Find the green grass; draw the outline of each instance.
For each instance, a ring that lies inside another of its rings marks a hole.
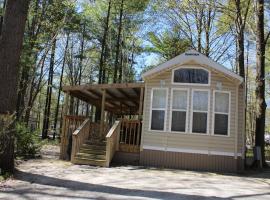
[[[3,173],[5,174],[0,174],[0,182],[5,180],[9,178],[10,176],[11,178],[11,174],[9,173]]]
[[[53,140],[51,139],[44,139],[46,140],[42,140],[42,145],[48,145],[59,146],[60,144],[60,140],[58,139]]]

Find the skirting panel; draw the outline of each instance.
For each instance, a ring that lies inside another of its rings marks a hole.
[[[121,152],[116,152],[113,158],[113,162],[117,164],[124,164],[133,165],[137,165],[139,164],[139,160],[140,158],[139,153],[135,153]]]
[[[191,153],[171,152],[167,151],[151,150],[144,149],[140,154],[140,165],[158,167],[166,168],[187,169],[192,170],[209,171],[228,172],[232,172],[243,171],[244,163],[241,157],[235,158],[231,156],[213,155],[199,154]]]

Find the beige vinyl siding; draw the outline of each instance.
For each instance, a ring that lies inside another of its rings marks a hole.
[[[143,138],[142,145],[169,148],[179,148],[214,151],[234,153],[235,149],[235,142],[236,126],[235,122],[236,112],[238,112],[239,119],[238,117],[239,125],[243,119],[242,117],[243,113],[236,109],[236,82],[233,82],[230,77],[226,77],[222,74],[212,71],[208,68],[211,72],[211,82],[210,86],[175,85],[171,83],[172,77],[172,70],[167,70],[152,78],[145,80],[146,86],[144,104],[144,113]],[[190,122],[191,110],[191,101],[192,89],[210,89],[210,111],[208,115],[209,119],[208,127],[209,131],[208,135],[190,134],[191,126]],[[216,90],[216,86],[217,82],[222,82],[222,90],[231,92],[230,117],[229,115],[230,125],[229,129],[230,133],[228,137],[212,135],[213,122],[213,91]],[[188,134],[180,133],[170,133],[170,114],[171,96],[172,88],[182,88],[189,89],[189,97],[187,117],[188,123]],[[157,88],[161,87],[160,82],[161,80],[165,81],[165,85],[161,86],[164,88],[168,88],[167,112],[165,117],[166,123],[164,132],[151,131],[149,126],[150,124],[151,100],[151,92],[152,88]],[[238,136],[238,153],[241,153],[242,143],[241,135]],[[243,105],[241,96],[239,98],[239,105]],[[237,127],[242,130],[241,124]],[[240,91],[239,95],[243,95]],[[238,132],[242,134],[242,131],[241,131]],[[201,66],[207,68],[205,66]]]

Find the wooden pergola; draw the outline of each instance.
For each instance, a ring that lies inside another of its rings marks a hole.
[[[85,102],[95,106],[101,110],[100,125],[101,131],[103,130],[104,126],[105,111],[107,111],[117,115],[138,115],[138,118],[141,119],[143,109],[144,89],[145,86],[143,82],[138,83],[126,83],[104,84],[91,84],[71,86],[63,86],[62,90],[66,93],[65,102],[64,113],[62,114],[66,115],[68,106],[69,96],[75,97]]]
[[[101,109],[101,110],[105,110],[111,112],[115,114],[121,114],[126,115],[133,114],[131,115],[139,114],[140,106],[143,100],[144,83],[118,83],[114,84],[93,84],[70,86],[63,86],[63,90],[67,95],[75,97],[85,102],[95,106]]]

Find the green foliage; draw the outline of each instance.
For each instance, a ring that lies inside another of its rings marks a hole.
[[[40,138],[38,134],[38,131],[33,132],[23,123],[17,123],[16,126],[15,145],[15,156],[18,157],[28,158],[32,158],[39,154],[41,147],[42,144]]]
[[[189,40],[183,38],[175,33],[170,32],[166,31],[159,36],[157,34],[153,32],[149,32],[148,35],[149,39],[153,46],[149,46],[145,49],[149,52],[157,53],[167,60],[172,58],[186,51],[190,44]]]

